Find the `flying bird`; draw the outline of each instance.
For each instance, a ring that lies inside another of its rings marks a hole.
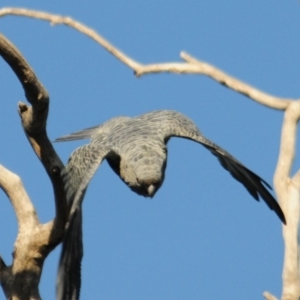
[[[279,205],[267,188],[271,188],[265,181],[246,167],[226,151],[203,136],[193,121],[182,114],[175,111],[165,110],[160,110],[147,113],[137,117],[116,117],[99,126],[90,128],[56,139],[56,142],[77,140],[90,138],[91,142],[75,150],[71,155],[66,167],[62,173],[69,202],[72,207],[71,211],[80,206],[80,197],[85,190],[95,172],[105,158],[112,169],[130,189],[136,193],[145,197],[153,197],[164,181],[167,158],[167,143],[171,137],[180,137],[192,140],[199,143],[210,151],[213,155],[217,157],[222,166],[237,180],[242,183],[255,200],[263,199],[272,211],[273,209],[282,222],[285,223],[285,217]]]
[[[66,166],[62,171],[62,175],[65,185],[67,200],[70,206],[69,226],[67,230],[61,258],[61,267],[68,265],[71,252],[74,247],[70,247],[75,238],[79,239],[80,234],[74,233],[73,227],[80,231],[78,223],[81,222],[81,204],[88,184],[102,161],[106,159],[111,168],[132,191],[145,197],[153,197],[163,183],[167,161],[167,143],[171,137],[180,137],[194,141],[202,145],[218,158],[221,165],[238,181],[243,185],[255,200],[263,199],[270,209],[274,211],[282,222],[286,223],[285,217],[279,205],[269,191],[271,187],[261,178],[246,167],[226,151],[203,136],[193,121],[179,112],[168,110],[158,110],[135,117],[116,117],[99,126],[90,128],[58,138],[56,142],[77,140],[91,138],[90,143],[77,148],[71,155]],[[64,280],[63,270],[58,280]],[[80,272],[80,263],[74,268]],[[78,256],[78,261],[82,252],[82,248]],[[75,217],[79,215],[77,223]]]

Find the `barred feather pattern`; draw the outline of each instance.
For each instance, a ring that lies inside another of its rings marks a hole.
[[[270,209],[274,211],[282,222],[286,223],[284,215],[278,203],[269,191],[270,187],[264,180],[247,168],[230,154],[219,146],[207,139],[200,131],[192,120],[178,112],[169,110],[160,110],[147,113],[137,117],[118,117],[110,120],[101,125],[83,130],[60,138],[55,141],[67,141],[90,138],[92,142],[79,148],[73,152],[66,167],[62,173],[65,183],[67,198],[71,207],[69,225],[63,247],[60,269],[71,270],[74,263],[75,277],[71,277],[67,272],[60,271],[59,286],[70,285],[60,299],[68,300],[72,298],[72,288],[79,292],[80,278],[80,248],[78,253],[74,252],[75,246],[82,247],[82,238],[79,232],[81,228],[81,204],[86,189],[90,181],[103,159],[106,159],[113,170],[130,189],[140,195],[152,198],[163,183],[167,159],[167,143],[171,137],[180,137],[194,141],[202,145],[217,157],[222,167],[226,170],[238,181],[243,185],[255,200],[263,199]]]

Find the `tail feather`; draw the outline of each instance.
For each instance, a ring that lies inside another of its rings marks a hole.
[[[92,135],[99,126],[95,126],[76,132],[72,133],[68,135],[63,136],[54,140],[54,142],[55,142],[74,141],[75,140],[87,139],[91,138]]]

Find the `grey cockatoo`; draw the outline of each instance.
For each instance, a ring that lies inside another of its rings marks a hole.
[[[71,262],[77,250],[78,261],[82,255],[82,247],[79,252],[78,240],[81,235],[81,203],[86,189],[92,177],[102,161],[106,159],[112,169],[131,190],[140,195],[147,197],[153,197],[162,184],[164,179],[167,159],[167,142],[172,137],[180,137],[192,140],[199,143],[210,151],[213,155],[217,157],[222,166],[238,181],[242,183],[255,200],[263,199],[272,211],[273,210],[284,224],[285,218],[280,206],[267,189],[271,187],[262,179],[246,167],[227,152],[203,136],[193,121],[180,113],[168,110],[161,110],[147,113],[137,117],[118,117],[110,120],[101,125],[68,135],[60,138],[55,141],[69,141],[90,138],[90,143],[80,147],[73,152],[65,168],[62,172],[68,201],[70,205],[69,225],[64,243],[60,267],[65,269],[59,272],[59,282],[66,281],[65,270],[70,268]],[[60,292],[62,299],[78,299],[74,297],[66,298],[68,290],[74,289],[74,285],[78,285],[75,279],[75,283],[65,282],[65,286]],[[75,242],[77,238],[77,247]]]

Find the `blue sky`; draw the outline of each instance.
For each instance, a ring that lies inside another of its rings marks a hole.
[[[153,200],[145,199],[131,192],[109,168],[104,162],[90,184],[84,203],[84,240],[85,250],[82,272],[82,299],[107,299],[155,300],[176,299],[260,299],[265,289],[280,297],[283,248],[281,225],[275,214],[262,202],[256,203],[242,186],[229,175],[205,148],[186,140],[174,139],[169,142],[169,156],[165,182]],[[0,30],[18,46],[50,94],[51,100],[48,124],[48,134],[52,140],[62,135],[99,124],[114,116],[123,115],[133,116],[156,109],[175,109],[192,118],[206,136],[224,148],[271,184],[278,154],[283,112],[268,109],[232,91],[203,76],[166,74],[150,75],[137,79],[129,68],[123,65],[93,41],[70,28],[59,26],[54,27],[43,21],[18,17],[6,17],[0,20]],[[278,96],[295,98],[299,97],[300,1],[259,0],[203,1],[135,1],[29,1],[2,1],[3,6],[25,7],[70,16],[95,29],[116,46],[136,60],[145,63],[180,61],[179,53],[183,50],[267,92]],[[25,100],[23,90],[9,67],[0,59],[1,137],[1,164],[20,175],[42,221],[49,221],[54,213],[52,188],[45,172],[30,147],[22,130],[17,112],[17,102]],[[17,229],[15,215],[4,193],[0,193],[0,254],[9,264]],[[46,300],[55,298],[55,279],[60,246],[46,260],[40,287],[42,297]],[[85,142],[54,144],[64,163],[75,148]],[[296,158],[294,172],[300,163]]]

